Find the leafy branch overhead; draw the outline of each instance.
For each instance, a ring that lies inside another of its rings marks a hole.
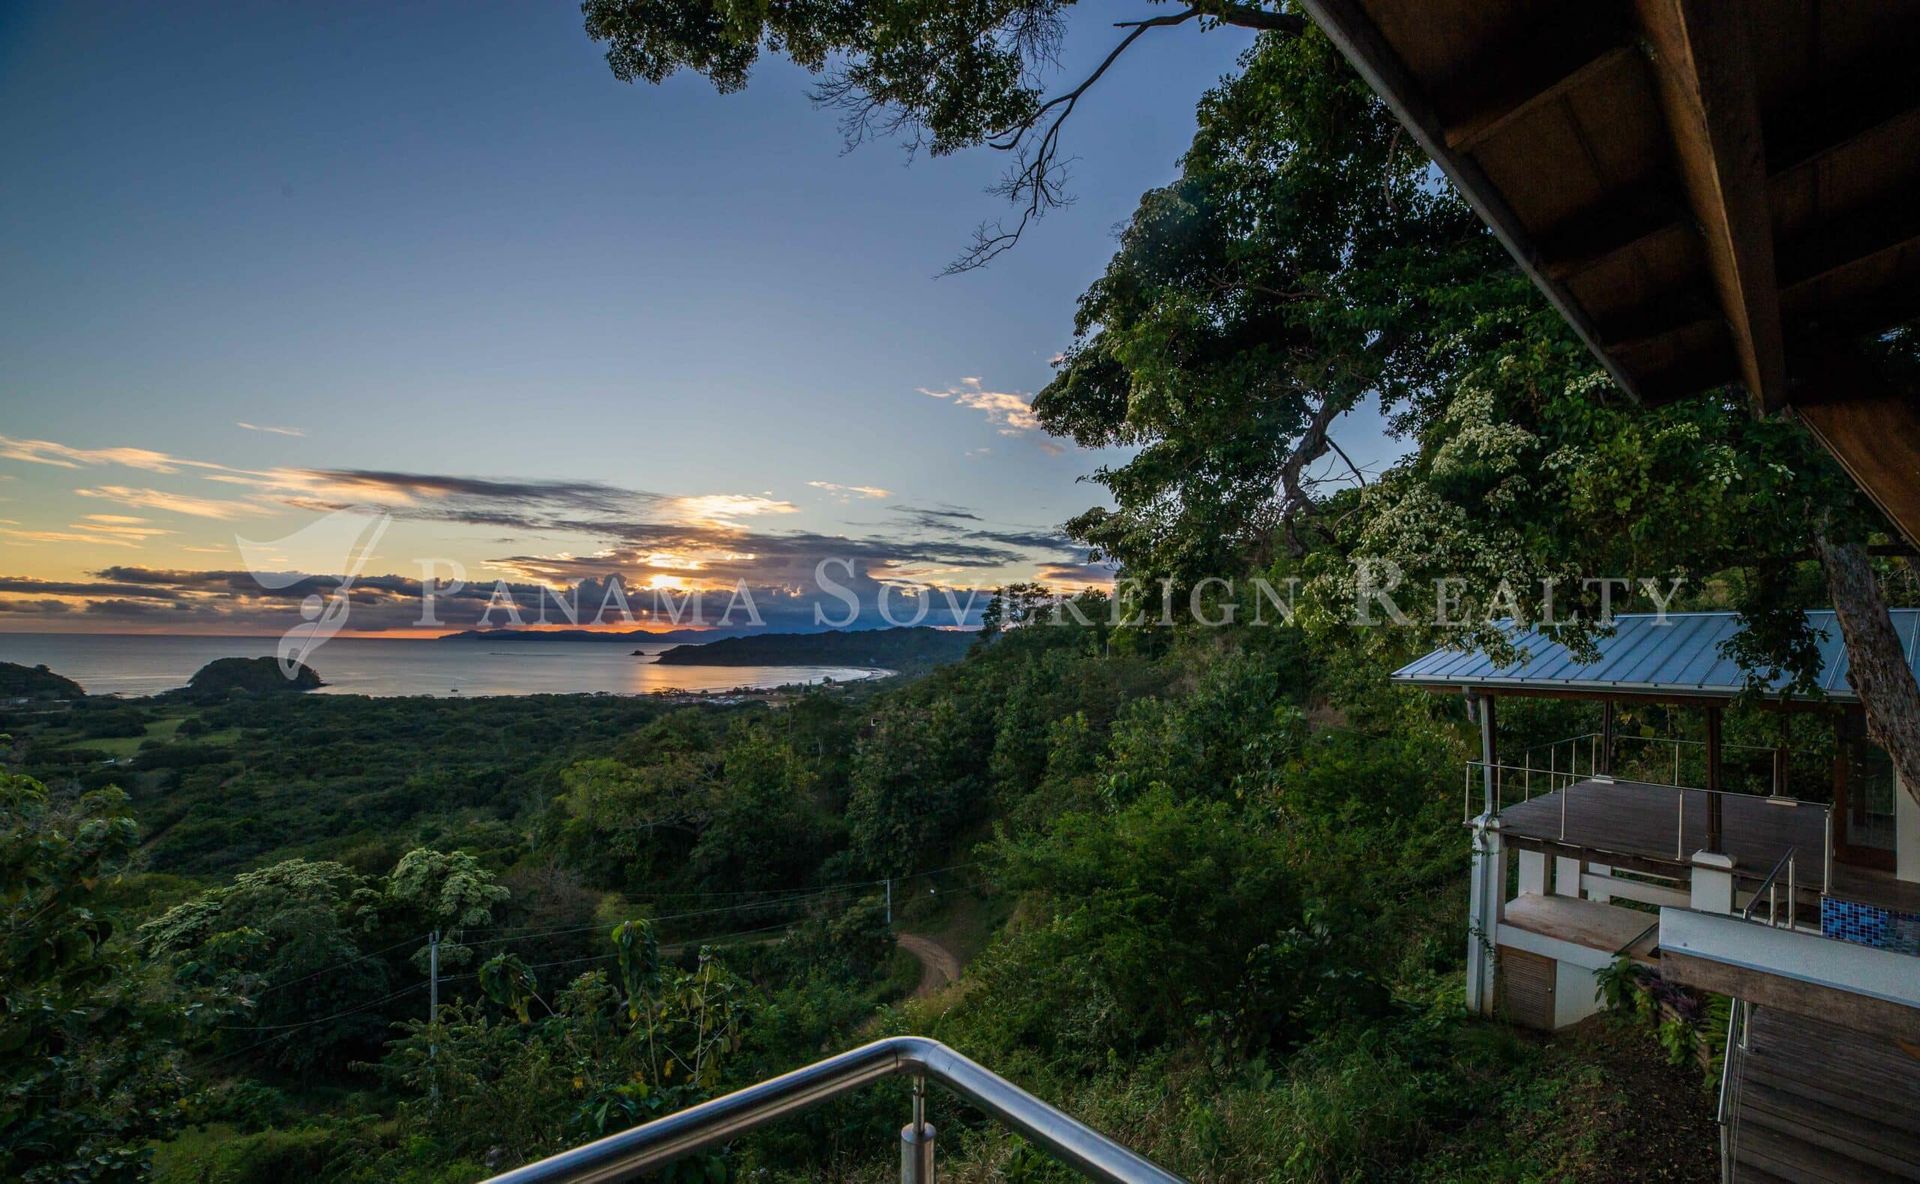
[[[982,146],[1007,154],[1012,162],[993,192],[1013,206],[1012,220],[988,220],[975,229],[971,243],[947,269],[949,274],[977,268],[1016,244],[1031,222],[1071,201],[1062,149],[1064,127],[1082,100],[1121,56],[1149,33],[1179,26],[1230,26],[1295,35],[1307,28],[1304,18],[1273,3],[1202,2],[1117,22],[1118,41],[1090,72],[1051,95],[1071,0],[979,0],[956,4],[837,5],[820,3],[762,4],[733,0],[585,0],[582,6],[588,35],[606,45],[606,59],[616,78],[658,83],[683,68],[704,75],[723,93],[740,90],[762,50],[783,55],[822,78],[814,97],[839,112],[849,147],[877,138],[897,139],[937,156]]]

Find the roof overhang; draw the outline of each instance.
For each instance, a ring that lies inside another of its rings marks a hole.
[[[1920,4],[1772,0],[1302,0],[1304,7],[1446,174],[1624,390],[1650,405],[1731,383],[1743,384],[1761,411],[1796,413],[1912,543],[1920,544],[1920,396],[1845,370],[1845,340],[1920,318],[1920,15]]]

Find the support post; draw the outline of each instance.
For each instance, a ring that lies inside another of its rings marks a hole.
[[[437,1024],[438,996],[438,951],[440,940],[440,930],[436,929],[429,935],[429,1025]],[[429,1062],[437,1062],[437,1041],[430,1042],[429,1051]],[[430,1089],[431,1098],[437,1103],[438,1095],[438,1082],[435,1076]]]
[[[1506,884],[1506,859],[1498,816],[1487,814],[1475,820],[1472,827],[1472,866],[1470,879],[1469,944],[1467,967],[1467,1007],[1474,1014],[1489,1016],[1493,1013],[1496,969],[1495,946]]]
[[[901,1184],[935,1184],[934,1152],[935,1142],[935,1129],[925,1119],[926,1084],[924,1076],[915,1076],[912,1088],[912,1121],[901,1131]]]
[[[1483,751],[1484,813],[1488,815],[1497,815],[1499,811],[1497,784],[1497,766],[1498,760],[1496,699],[1491,693],[1482,692],[1478,699],[1478,707]]]
[[[1615,723],[1616,708],[1613,700],[1609,699],[1603,703],[1603,713],[1600,743],[1600,772],[1611,777],[1614,773]]]
[[[892,903],[893,897],[891,879],[890,877],[885,880],[886,918],[886,923],[890,930],[893,924],[892,911]]]
[[[1723,709],[1718,705],[1706,708],[1706,756],[1705,787],[1707,791],[1707,818],[1705,850],[1716,853],[1723,851],[1721,781]]]

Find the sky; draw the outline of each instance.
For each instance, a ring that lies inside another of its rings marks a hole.
[[[1027,406],[1071,336],[1075,299],[1100,272],[1140,194],[1173,178],[1200,98],[1251,41],[1243,30],[1181,28],[1137,45],[1092,91],[1068,129],[1076,198],[983,272],[935,278],[1000,204],[985,193],[1006,162],[989,150],[916,160],[888,142],[845,151],[834,114],[810,102],[808,74],[764,56],[745,92],[722,96],[693,74],[656,86],[615,81],[572,4],[14,4],[0,7],[0,438],[0,631],[273,633],[310,597],[357,573],[350,630],[439,632],[473,623],[503,580],[521,609],[534,588],[586,580],[590,604],[614,575],[629,589],[757,590],[771,623],[811,623],[810,579],[820,558],[844,558],[866,615],[882,583],[983,588],[1038,576],[1067,588],[1103,578],[1059,528],[1104,495],[1083,477],[1116,458],[1045,436]],[[1060,69],[1078,78],[1114,44],[1119,6],[1093,5],[1075,17]],[[425,629],[411,600],[426,576],[467,584]],[[1355,448],[1377,460],[1387,443],[1362,423]]]

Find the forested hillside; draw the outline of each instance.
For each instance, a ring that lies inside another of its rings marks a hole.
[[[888,670],[919,671],[960,658],[970,643],[970,634],[921,626],[870,630],[756,634],[704,643],[680,645],[661,652],[655,660],[662,664],[711,665],[820,665],[875,667]]]
[[[1343,695],[1346,660],[1290,627],[1115,632],[1090,600],[1087,625],[1038,618],[981,641],[967,660],[863,698],[814,693],[783,709],[690,707],[588,697],[460,702],[291,696],[197,708],[93,701],[60,716],[12,714],[14,768],[8,784],[10,923],[39,934],[102,929],[48,961],[10,961],[9,1017],[45,1001],[137,1017],[135,1027],[65,1029],[7,1019],[13,1039],[87,1053],[0,1149],[6,1173],[54,1179],[73,1147],[152,1162],[162,1181],[469,1180],[889,1032],[925,1032],[951,1043],[1196,1180],[1625,1173],[1624,1073],[1673,1081],[1682,1126],[1705,1113],[1696,1071],[1666,1068],[1649,1034],[1548,1049],[1460,1016],[1463,892],[1457,789],[1464,740],[1454,704],[1417,695]],[[903,1102],[889,1086],[734,1144],[710,1168],[731,1178],[867,1179],[886,1171]],[[1017,1139],[940,1111],[951,1179],[1020,1178],[1042,1169]],[[135,720],[155,731],[125,764],[65,763],[96,718]],[[921,968],[893,943],[896,932],[923,934],[968,964],[957,986],[910,998]],[[438,930],[442,1015],[425,1023],[428,945]],[[1572,1129],[1530,1127],[1570,1098],[1582,1114]]]

